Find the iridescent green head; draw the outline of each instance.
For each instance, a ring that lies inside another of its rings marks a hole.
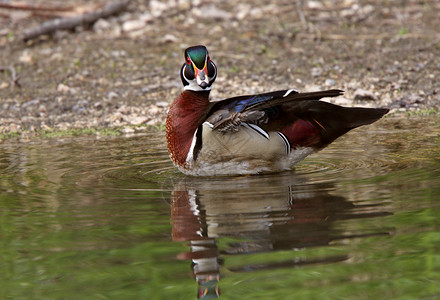
[[[184,85],[184,90],[203,91],[207,91],[211,89],[212,83],[216,80],[217,70],[215,64],[211,60],[208,51],[206,47],[202,45],[199,45],[190,47],[185,50],[185,62],[181,69],[181,79]]]

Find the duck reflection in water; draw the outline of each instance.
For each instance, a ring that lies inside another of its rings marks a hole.
[[[173,241],[189,241],[190,251],[179,254],[178,259],[192,260],[192,270],[198,285],[198,299],[211,299],[220,297],[219,279],[223,262],[221,255],[234,255],[298,249],[307,247],[326,246],[333,240],[364,236],[365,234],[344,233],[331,226],[337,220],[388,215],[377,207],[369,205],[355,205],[344,197],[330,194],[335,189],[330,183],[308,184],[304,178],[289,172],[275,175],[222,178],[185,178],[175,185],[171,197],[171,217],[173,225],[172,233]],[[346,260],[346,255],[333,256],[313,260],[297,259],[275,263],[271,262],[254,265],[245,265],[228,269],[233,272],[246,272],[264,269],[294,267],[302,265],[331,263]],[[238,242],[230,243],[226,249],[218,250],[216,238],[230,237],[242,240]],[[389,234],[381,232],[372,235]]]

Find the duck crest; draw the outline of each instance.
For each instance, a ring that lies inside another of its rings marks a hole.
[[[179,95],[171,105],[168,114],[166,122],[166,135],[169,154],[172,160],[177,166],[185,168],[187,167],[186,160],[189,153],[195,132],[203,120],[201,120],[209,105],[209,91],[203,92],[197,92],[189,90],[185,90]]]

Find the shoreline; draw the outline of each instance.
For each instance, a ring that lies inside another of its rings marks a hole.
[[[91,125],[83,127],[66,127],[64,128],[44,126],[37,128],[35,126],[33,130],[26,129],[17,131],[0,132],[0,144],[11,140],[23,142],[26,142],[38,139],[76,137],[90,136],[103,137],[112,137],[123,136],[128,137],[152,131],[165,131],[165,117],[164,120],[153,124],[122,124],[106,126],[95,126]],[[379,126],[381,122],[388,122],[392,123],[396,121],[403,121],[411,118],[430,119],[434,118],[440,120],[440,110],[433,108],[431,109],[421,109],[409,111],[407,110],[392,110],[378,122]],[[380,128],[377,124],[375,128]]]

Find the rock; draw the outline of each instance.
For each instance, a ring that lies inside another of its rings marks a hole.
[[[360,84],[357,80],[350,80],[347,85],[348,88],[352,90],[356,90],[360,88],[361,85]]]
[[[161,123],[162,121],[157,119],[153,119],[149,121],[145,124],[151,126]]]
[[[171,34],[167,34],[162,38],[162,42],[167,43],[173,43],[178,42],[179,39],[175,36]]]
[[[122,131],[124,134],[131,134],[135,132],[136,131],[132,128],[127,126],[123,128]]]
[[[70,87],[64,84],[60,83],[59,85],[58,83],[57,90],[57,91],[62,93],[66,93],[70,92]]]
[[[134,116],[136,117],[131,117],[127,118],[127,122],[133,125],[140,125],[146,123],[150,118],[143,116]]]
[[[127,56],[127,52],[124,50],[114,50],[110,52],[111,56],[116,57],[114,58],[125,57]]]
[[[139,20],[129,20],[123,23],[122,25],[122,29],[124,32],[128,32],[137,30],[141,29],[145,27],[145,23],[143,20],[137,19]]]
[[[401,85],[400,84],[396,82],[392,82],[391,84],[391,88],[394,90],[398,90],[401,89]]]
[[[21,108],[27,110],[27,109],[37,105],[40,104],[40,100],[38,99],[34,99],[27,101],[21,104]]]
[[[106,20],[101,18],[96,22],[95,22],[93,26],[93,30],[97,32],[101,32],[109,29],[110,27],[111,29],[111,24],[110,22]]]
[[[32,17],[32,13],[31,11],[15,10],[11,10],[13,11],[9,11],[9,15],[8,16],[11,20],[12,23],[18,23],[26,19],[28,19]]]
[[[330,100],[326,102],[329,102],[337,105],[349,107],[353,105],[352,101],[344,97],[336,97],[334,98],[326,98]],[[324,100],[325,102],[325,99]]]
[[[194,15],[200,18],[214,20],[226,20],[231,18],[231,14],[228,12],[224,10],[220,9],[214,5],[210,5],[206,6],[203,6],[199,8],[198,7],[193,9],[192,12]]]
[[[249,13],[251,17],[256,18],[256,19],[260,18],[264,16],[264,13],[262,9],[258,7],[254,7],[256,8],[252,8]]]
[[[306,2],[308,8],[313,10],[314,9],[321,9],[323,8],[323,4],[319,1],[310,0]]]
[[[324,83],[325,86],[332,86],[336,84],[335,80],[331,79],[326,79]]]
[[[251,6],[248,4],[241,4],[241,3],[237,5],[237,10],[236,17],[238,20],[242,20],[246,18],[248,16],[251,9]]]
[[[400,99],[400,106],[403,107],[413,106],[424,102],[426,98],[416,94],[411,94],[407,96]]]
[[[164,101],[159,101],[155,103],[156,105],[156,106],[160,107],[165,108],[169,107],[169,103]]]
[[[110,91],[107,95],[107,99],[110,100],[114,99],[114,98],[118,99],[116,98],[120,98],[119,97],[118,93],[114,92],[115,91]]]
[[[76,104],[72,106],[72,111],[78,114],[85,113],[89,104],[87,100],[83,99],[80,99]]]
[[[150,5],[150,9],[152,16],[157,17],[159,17],[162,13],[168,9],[169,9],[169,4],[165,2],[156,0],[151,0],[149,4]]]
[[[77,89],[73,88],[70,88],[69,91],[71,95],[75,95],[77,93]]]
[[[17,59],[22,63],[29,64],[33,62],[33,56],[30,50],[26,49],[27,50],[24,50],[20,57]]]
[[[116,125],[120,124],[123,119],[123,117],[121,113],[120,112],[116,112],[106,118],[106,121],[110,123],[112,125]]]
[[[130,108],[126,105],[124,104],[120,106],[117,110],[117,112],[121,113],[122,114],[129,114],[130,112]]]
[[[144,12],[143,14],[139,16],[139,20],[144,21],[142,22],[146,23],[150,22],[154,20],[154,16],[150,13],[148,12]]]
[[[155,105],[151,105],[148,111],[149,114],[151,115],[155,115],[159,113],[160,113],[160,111],[159,107]]]
[[[321,76],[323,72],[322,68],[318,67],[314,67],[313,69],[312,67],[311,73],[312,77],[317,77]]]
[[[45,105],[43,104],[42,104],[38,107],[38,111],[41,113],[46,113],[47,109]]]
[[[377,101],[378,99],[375,94],[369,91],[362,89],[357,89],[354,93],[354,100],[359,101]]]
[[[42,49],[38,52],[42,55],[47,56],[52,56],[54,51],[54,49],[50,48],[43,48],[45,49]]]

